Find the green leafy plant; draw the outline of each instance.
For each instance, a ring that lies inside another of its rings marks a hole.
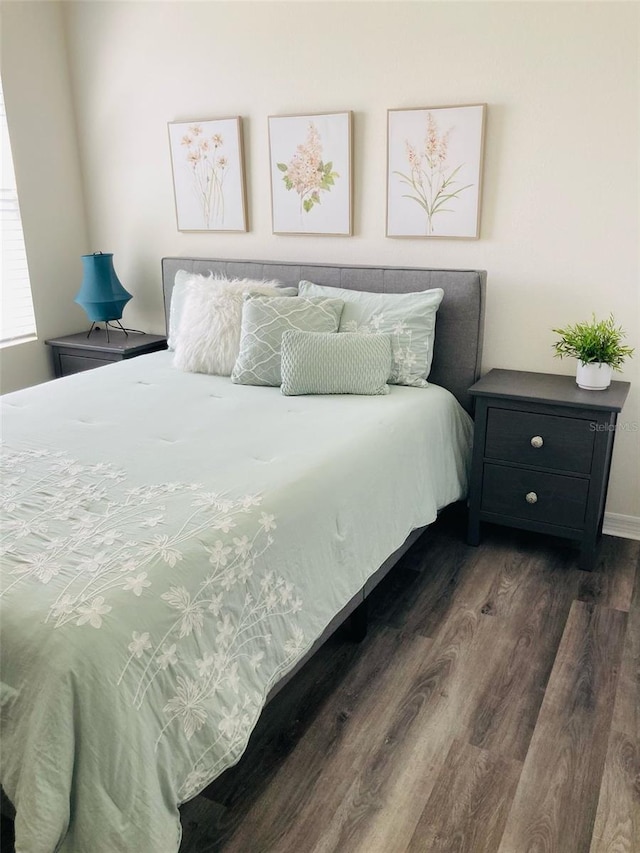
[[[556,357],[574,357],[584,364],[595,363],[606,363],[616,370],[620,370],[625,359],[632,356],[634,349],[621,343],[627,333],[621,327],[617,327],[612,313],[606,320],[597,320],[594,313],[591,321],[569,325],[564,328],[558,328],[551,330],[562,337],[553,344]]]

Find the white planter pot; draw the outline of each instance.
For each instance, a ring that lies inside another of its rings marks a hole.
[[[610,365],[602,363],[591,363],[585,364],[579,361],[577,367],[576,380],[577,384],[581,389],[588,390],[604,390],[608,388],[611,382],[613,369]]]

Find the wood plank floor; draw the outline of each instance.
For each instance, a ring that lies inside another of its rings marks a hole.
[[[419,540],[371,597],[369,634],[361,644],[352,643],[339,631],[265,711],[242,760],[182,810],[183,853],[474,853],[640,853],[640,543],[603,536],[597,568],[590,574],[577,569],[577,551],[561,540],[487,526],[482,544],[477,549],[464,544],[464,514],[458,506],[447,511],[425,538]]]

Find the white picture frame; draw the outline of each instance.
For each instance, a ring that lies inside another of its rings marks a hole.
[[[186,122],[170,122],[168,126],[174,188],[177,227],[178,231],[201,231],[244,232],[248,231],[242,126],[241,117],[234,117]]]
[[[387,208],[386,237],[478,239],[480,234],[480,220],[486,103],[457,106],[388,110],[387,181]]]
[[[320,113],[303,115],[269,116],[268,121],[273,233],[283,235],[309,235],[350,236],[352,232],[352,112]]]

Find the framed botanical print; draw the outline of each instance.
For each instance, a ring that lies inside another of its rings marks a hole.
[[[479,237],[484,130],[486,104],[462,106],[388,110],[387,222],[386,235],[391,237],[459,238],[474,239]]]
[[[211,120],[168,123],[178,231],[247,231],[246,197],[241,117],[234,117]]]
[[[352,235],[352,112],[269,117],[269,137],[273,234]]]

